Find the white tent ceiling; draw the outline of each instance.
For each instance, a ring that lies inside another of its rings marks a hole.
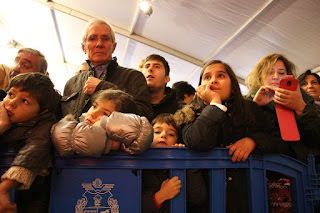
[[[118,59],[119,64],[126,67],[137,68],[140,60],[153,53],[160,54],[167,59],[171,68],[171,84],[177,81],[186,80],[196,88],[199,79],[200,67],[209,60],[216,59],[229,63],[242,83],[246,76],[260,58],[270,53],[283,53],[298,66],[298,75],[307,69],[319,70],[320,64],[320,0],[179,0],[153,0],[153,13],[149,18],[139,11],[139,0],[56,0],[52,1],[38,0],[12,0],[1,2],[0,13],[0,40],[6,34],[23,46],[37,49],[44,53],[49,63],[48,71],[57,88],[62,91],[65,83],[85,59],[80,43],[81,32],[87,20],[93,17],[104,19],[114,26],[116,33],[117,48],[114,54]],[[0,43],[0,63],[11,65],[18,49]]]

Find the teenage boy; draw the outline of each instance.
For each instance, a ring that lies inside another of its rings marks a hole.
[[[170,68],[168,62],[160,55],[153,54],[148,56],[145,60],[144,66],[142,72],[146,79],[150,95],[153,112],[155,117],[162,113],[175,113],[179,107],[179,103],[176,99],[175,93],[168,87],[166,85],[170,80],[169,74]]]

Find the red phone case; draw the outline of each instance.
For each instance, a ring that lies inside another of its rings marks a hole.
[[[284,106],[280,104],[276,104],[276,111],[282,139],[285,141],[298,141],[300,140],[300,136],[299,132],[295,118],[294,111],[285,107]],[[283,88],[289,90],[295,91],[297,87],[298,83],[298,80],[293,78],[292,76],[288,75],[288,78],[280,80],[280,86],[278,87]]]

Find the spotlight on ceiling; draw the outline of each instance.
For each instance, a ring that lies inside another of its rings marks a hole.
[[[151,15],[153,11],[151,6],[152,0],[140,0],[140,10],[149,17],[151,16],[149,15]]]

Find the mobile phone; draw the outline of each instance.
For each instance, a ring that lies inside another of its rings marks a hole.
[[[288,77],[284,79],[281,79],[280,83],[279,88],[287,89],[288,90],[295,91],[297,89],[298,81],[297,79],[293,78],[293,76],[292,75],[288,75]]]
[[[281,136],[284,141],[298,141],[300,140],[300,136],[295,117],[294,111],[285,107],[284,106],[280,104],[276,104],[276,111],[279,125],[280,129]],[[287,89],[288,90],[295,91],[297,88],[298,84],[298,80],[294,78],[293,77],[292,75],[288,75],[288,77],[280,81],[280,85],[279,88]]]

